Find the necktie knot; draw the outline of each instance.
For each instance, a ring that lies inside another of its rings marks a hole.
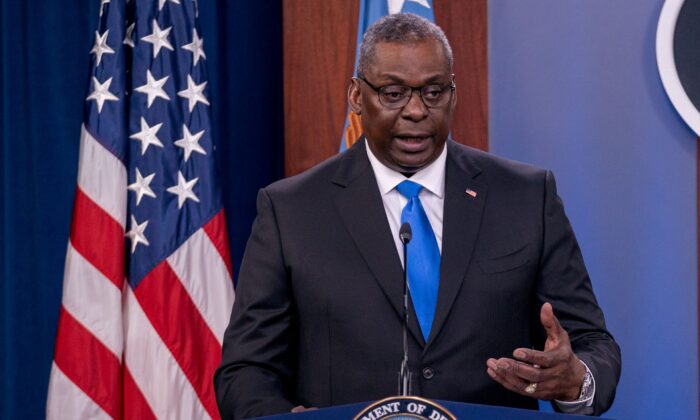
[[[418,197],[419,192],[424,188],[419,184],[416,183],[409,180],[405,180],[396,186],[397,191],[401,194],[406,198],[410,200],[411,198]]]

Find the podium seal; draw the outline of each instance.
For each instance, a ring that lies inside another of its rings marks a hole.
[[[412,420],[416,419],[425,420],[456,420],[456,417],[439,404],[423,398],[410,396],[408,397],[396,396],[398,397],[390,397],[373,403],[356,415],[353,420],[378,420],[382,419],[403,420]]]

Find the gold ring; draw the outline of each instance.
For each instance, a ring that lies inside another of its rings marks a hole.
[[[536,392],[538,384],[536,383],[531,383],[525,387],[524,391],[529,394],[532,394]]]

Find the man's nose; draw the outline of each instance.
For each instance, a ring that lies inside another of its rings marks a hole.
[[[428,114],[428,110],[421,97],[420,91],[416,90],[412,90],[408,103],[403,107],[402,112],[402,117],[416,121],[426,118]]]

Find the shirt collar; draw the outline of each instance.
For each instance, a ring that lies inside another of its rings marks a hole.
[[[366,151],[376,178],[378,186],[382,195],[389,193],[392,190],[400,183],[408,179],[419,184],[424,188],[440,198],[443,198],[444,192],[447,144],[444,145],[441,153],[436,160],[429,165],[421,169],[410,178],[406,177],[401,173],[389,168],[379,161],[366,143]]]

